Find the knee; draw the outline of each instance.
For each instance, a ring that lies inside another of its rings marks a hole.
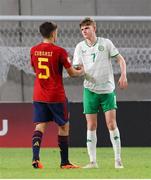
[[[111,120],[107,122],[107,126],[109,130],[114,130],[117,126],[116,121],[112,120]]]
[[[35,129],[36,131],[40,131],[40,132],[44,133],[47,125],[47,123],[40,123],[36,125]]]
[[[87,125],[87,129],[92,131],[97,129],[97,124],[95,123],[88,123]]]
[[[62,136],[65,136],[69,135],[69,125],[67,124],[63,125],[65,126],[60,126],[59,129],[59,133],[58,134]]]

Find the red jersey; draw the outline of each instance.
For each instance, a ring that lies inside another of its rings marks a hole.
[[[68,55],[65,49],[50,43],[41,43],[31,48],[31,63],[33,67],[36,74],[34,85],[33,101],[44,102],[64,102],[66,98],[65,92],[63,84],[63,76],[62,78],[63,67],[67,68],[71,68],[71,64],[68,60]]]

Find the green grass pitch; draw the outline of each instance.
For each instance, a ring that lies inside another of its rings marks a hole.
[[[41,148],[41,161],[44,165],[44,169],[33,169],[31,165],[31,161],[32,151],[30,148],[0,148],[0,178],[5,179],[5,178],[26,179],[46,179],[44,178],[53,179],[128,179],[126,178],[134,179],[132,178],[139,179],[151,179],[151,148],[122,148],[122,155],[123,159],[124,169],[114,169],[114,161],[112,148],[97,148],[97,156],[99,168],[97,169],[66,169],[64,170],[59,168],[60,161],[59,148]],[[88,163],[88,157],[86,148],[70,148],[69,152],[70,156],[70,161],[78,165],[82,166]]]

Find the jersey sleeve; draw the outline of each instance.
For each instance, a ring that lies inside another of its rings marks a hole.
[[[81,49],[79,44],[78,44],[75,49],[73,59],[73,66],[77,66],[81,64],[82,64],[82,54]]]
[[[71,62],[67,52],[65,49],[61,49],[61,58],[60,56],[61,62],[66,69],[71,67]]]
[[[110,57],[114,57],[118,55],[119,53],[118,49],[115,47],[111,40],[108,39],[107,42],[108,40],[108,46]]]

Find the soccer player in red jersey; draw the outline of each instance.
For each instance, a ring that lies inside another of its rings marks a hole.
[[[68,138],[69,134],[68,109],[68,101],[66,97],[63,82],[62,72],[64,67],[69,75],[70,76],[80,76],[84,74],[83,68],[77,70],[72,67],[71,63],[66,50],[54,44],[56,43],[57,37],[57,25],[52,22],[46,22],[41,24],[39,28],[41,34],[43,38],[43,42],[42,42],[35,46],[31,48],[31,63],[33,67],[36,76],[35,79],[34,86],[33,99],[34,115],[33,120],[36,126],[33,134],[32,141],[33,158],[32,163],[33,168],[44,168],[40,161],[40,148],[43,134],[47,126],[50,121],[54,121],[58,126],[59,130],[58,131],[58,143],[60,150],[61,161],[60,168],[78,168],[78,166],[71,164],[68,158]]]

